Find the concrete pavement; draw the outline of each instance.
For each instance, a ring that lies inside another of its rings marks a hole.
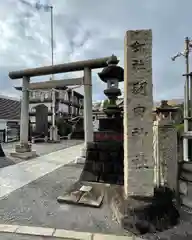
[[[38,157],[32,160],[21,162],[20,163],[3,168],[0,169],[0,198],[1,198],[12,192],[33,181],[61,167],[66,164],[70,163],[70,162],[75,160],[76,156],[78,156],[83,145],[82,144],[74,146],[44,155]]]
[[[36,143],[32,144],[32,150],[36,151],[36,152],[38,155],[39,156],[45,155],[50,153],[65,149],[66,148],[77,145],[81,144],[84,142],[81,140],[62,140],[58,143]],[[10,153],[15,151],[15,145],[19,143],[20,142],[13,142],[11,143],[1,143],[3,150],[7,158],[10,158],[13,162],[18,163],[23,161],[23,160],[16,158],[11,157],[10,154]]]

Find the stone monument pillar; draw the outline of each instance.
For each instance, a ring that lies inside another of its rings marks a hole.
[[[154,189],[154,169],[153,150],[152,143],[153,139],[152,124],[152,109],[153,105],[152,86],[152,30],[139,30],[137,31],[128,31],[125,36],[124,79],[124,184],[125,196],[128,197],[134,195],[145,196],[149,196],[153,195]]]
[[[152,88],[152,30],[138,30],[136,31],[127,31],[125,39],[125,47],[124,92],[124,197],[125,199],[123,208],[124,210],[124,217],[122,221],[122,224],[124,228],[136,234],[153,233],[157,231],[162,231],[177,224],[178,222],[179,214],[173,202],[173,192],[170,188],[163,186],[155,187],[154,180],[154,167],[153,144],[153,128],[152,109],[153,105]],[[166,160],[169,156],[163,156]]]
[[[154,123],[153,130],[154,157],[155,167],[155,182],[156,186],[167,186],[177,194],[178,190],[177,188],[178,184],[177,185],[178,179],[178,173],[177,150],[177,130],[173,124],[173,120],[170,119],[171,114],[178,110],[172,107],[167,104],[165,106],[166,101],[162,101],[162,105],[158,108],[156,110],[157,115],[157,119]]]

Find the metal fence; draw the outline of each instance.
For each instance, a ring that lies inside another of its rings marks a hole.
[[[19,139],[19,128],[17,127],[13,128],[9,128],[6,133],[6,142],[11,142],[20,140]]]
[[[18,128],[9,128],[6,132],[6,129],[0,130],[0,142],[8,143],[11,142],[15,141],[19,141],[19,137],[20,129]]]

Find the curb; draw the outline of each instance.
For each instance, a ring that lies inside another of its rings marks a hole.
[[[140,240],[141,238],[134,236],[122,236],[106,234],[101,234],[85,232],[81,232],[68,230],[51,228],[37,227],[30,226],[14,225],[0,224],[0,234],[7,233],[18,234],[23,235],[38,236],[49,237],[53,237],[61,239],[64,238],[64,239],[77,240],[117,240],[115,239],[122,240]]]

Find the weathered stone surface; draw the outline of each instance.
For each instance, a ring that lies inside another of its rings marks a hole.
[[[176,129],[170,121],[162,120],[158,120],[160,121],[156,121],[155,120],[153,129],[154,133],[154,138],[153,145],[154,143],[155,176],[156,174],[155,179],[156,184],[167,185],[173,190],[177,192],[177,182],[178,174],[177,153],[177,133]]]
[[[124,98],[124,176],[125,194],[126,196],[133,195],[153,195],[154,187],[154,175],[153,166],[154,166],[152,141],[153,137],[152,126],[152,114],[151,114],[153,105],[152,86],[152,30],[139,30],[137,31],[127,31],[125,38],[125,53]]]
[[[154,173],[154,169],[152,168],[146,169],[140,168],[142,169],[131,169],[128,171],[128,175],[127,179],[129,187],[128,189],[128,193],[130,196],[135,195],[143,196],[147,195],[146,192],[148,192],[148,188],[152,187],[151,186],[151,181],[153,182]]]

